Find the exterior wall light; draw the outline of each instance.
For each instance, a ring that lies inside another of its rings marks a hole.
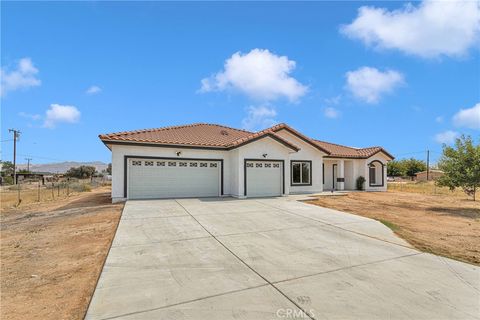
[[[177,151],[176,154],[178,156],[182,155],[181,154],[181,151]]]
[[[269,155],[266,153],[264,153],[263,156],[265,158]]]

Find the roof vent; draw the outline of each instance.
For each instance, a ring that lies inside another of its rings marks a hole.
[[[228,136],[229,134],[226,130],[222,130],[220,131],[221,135]]]

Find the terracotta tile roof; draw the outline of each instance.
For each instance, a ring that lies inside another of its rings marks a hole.
[[[253,133],[248,131],[236,129],[220,125],[201,123],[197,123],[187,125],[166,127],[133,131],[129,131],[106,134],[99,135],[99,138],[103,141],[136,142],[162,144],[213,147],[218,147],[222,148],[238,139],[252,135]]]
[[[199,123],[186,125],[165,127],[159,128],[103,134],[98,136],[105,144],[112,143],[126,143],[130,142],[135,143],[160,144],[225,149],[232,149],[267,136],[275,140],[296,151],[300,150],[300,148],[277,134],[278,131],[284,129],[327,154],[327,157],[360,158],[367,158],[381,151],[382,151],[393,159],[393,157],[381,147],[355,148],[312,139],[302,134],[284,123],[279,124],[261,131],[255,132],[251,132],[215,124]]]
[[[287,130],[288,131],[302,140],[310,144],[314,147],[328,154],[331,153],[326,149],[324,148],[320,145],[315,142],[315,140],[308,137],[302,134],[284,123],[281,123],[265,130],[270,130],[274,132],[277,132],[283,129]]]
[[[252,134],[246,137],[241,138],[235,141],[231,144],[226,146],[229,148],[239,147],[240,146],[247,143],[263,137],[268,136],[274,139],[292,149],[296,151],[300,151],[300,148],[295,145],[294,144],[278,135],[273,131],[269,128]]]
[[[244,144],[264,136],[269,136],[283,144],[297,151],[300,149],[294,145],[273,132],[266,130],[254,133],[249,131],[236,129],[220,125],[201,123],[187,125],[166,127],[160,128],[121,132],[99,135],[99,137],[104,143],[113,142],[128,142],[158,144],[162,144],[203,147],[212,147],[222,149],[228,149],[238,147]]]
[[[355,158],[368,158],[377,153],[382,151],[387,155],[393,159],[394,157],[391,155],[381,147],[377,146],[373,147],[361,148],[357,148],[340,145],[323,141],[318,140],[314,140],[317,144],[321,146],[330,152],[330,155],[327,157]]]

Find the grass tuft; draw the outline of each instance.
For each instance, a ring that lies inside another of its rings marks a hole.
[[[386,220],[378,219],[379,223],[380,222],[389,228],[393,231],[395,232],[396,231],[400,230],[400,227],[397,225],[391,222]]]

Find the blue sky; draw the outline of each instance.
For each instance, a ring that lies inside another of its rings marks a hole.
[[[408,9],[403,2],[354,2],[253,3],[209,2],[185,3],[140,2],[73,2],[1,2],[1,56],[2,78],[1,117],[2,160],[12,160],[12,142],[9,127],[23,131],[18,146],[18,163],[30,155],[35,163],[70,160],[83,161],[99,160],[109,162],[111,153],[98,139],[97,134],[198,122],[216,123],[255,130],[276,122],[285,122],[307,135],[322,140],[358,147],[380,145],[399,157],[424,157],[423,150],[430,149],[435,160],[441,150],[441,144],[463,133],[479,138],[480,122],[480,72],[478,2],[463,3],[453,8],[440,8],[432,2],[415,3]]]

